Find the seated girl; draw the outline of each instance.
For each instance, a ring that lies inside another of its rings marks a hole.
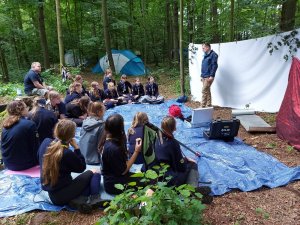
[[[91,101],[96,102],[96,101],[101,102],[103,102],[105,98],[104,91],[101,89],[100,88],[99,83],[95,81],[94,80],[91,84],[91,89],[89,93],[89,94]]]
[[[141,83],[139,78],[137,78],[136,77],[135,82],[132,86],[132,95],[135,102],[137,102],[140,98],[141,97],[145,95],[145,93],[143,85]]]
[[[147,83],[145,88],[146,92],[146,95],[141,98],[140,97],[140,102],[143,103],[158,104],[164,102],[164,97],[159,95],[158,86],[155,82],[154,78],[151,76],[149,76],[148,79],[148,83]]]
[[[66,105],[66,116],[74,121],[77,125],[77,126],[81,126],[84,119],[86,119],[87,115],[87,109],[90,102],[90,98],[88,96],[84,96],[79,99],[76,99]]]
[[[7,108],[8,116],[3,122],[3,126],[1,138],[1,149],[3,161],[7,169],[17,171],[28,169],[34,166],[38,165],[37,150],[38,152],[39,143],[38,134],[36,126],[34,122],[25,118],[28,114],[27,108],[24,102],[19,100],[17,100],[8,104]]]
[[[144,131],[144,125],[149,121],[148,118],[147,114],[143,112],[139,112],[135,114],[131,127],[128,130],[128,134],[129,152],[129,156],[131,157],[134,153],[135,149],[136,141],[137,138],[141,138],[143,141]],[[142,153],[139,153],[134,163],[137,164],[143,164],[144,162],[143,156]]]
[[[53,138],[53,133],[54,127],[58,121],[57,116],[52,111],[45,109],[46,101],[43,97],[36,97],[34,100],[34,104],[33,108],[30,112],[29,114],[29,118],[35,123],[38,131],[39,137],[39,142],[42,143],[45,138]]]
[[[81,84],[82,86],[82,90],[81,94],[82,96],[87,95],[89,95],[89,93],[90,92],[86,91],[86,89],[83,84],[83,80],[84,81],[81,75],[76,75],[74,81],[75,82],[77,82]]]
[[[66,104],[67,104],[75,99],[79,99],[83,96],[82,93],[82,85],[80,83],[76,82],[72,83],[69,87],[69,92],[66,96],[64,102]]]
[[[108,89],[108,83],[112,82],[115,86],[116,84],[115,80],[113,80],[112,75],[112,71],[109,67],[108,70],[107,68],[104,74],[103,85],[103,89],[104,91]]]
[[[169,165],[169,168],[167,169],[166,176],[172,176],[171,180],[168,182],[168,186],[179,186],[186,183],[191,185],[197,188],[197,191],[203,194],[202,203],[212,203],[212,196],[208,196],[211,191],[209,187],[198,187],[199,175],[198,171],[198,167],[195,160],[188,158],[183,156],[179,143],[174,139],[173,133],[176,129],[176,120],[171,116],[167,116],[163,118],[161,124],[161,128],[163,132],[162,140],[158,139],[155,144],[155,153],[157,162],[156,165],[163,163]]]
[[[100,102],[92,102],[89,104],[88,111],[88,117],[83,121],[82,128],[80,134],[80,143],[79,141],[80,148],[82,153],[85,158],[86,163],[92,165],[99,165],[101,161],[100,159],[100,155],[98,151],[98,148],[101,136],[103,134],[104,126],[104,122],[103,118],[105,111],[105,106]]]
[[[50,91],[48,94],[48,99],[46,103],[46,107],[45,108],[53,112],[54,112],[58,119],[64,119],[66,114],[66,107],[64,103],[62,102],[61,97],[59,93],[55,91]]]
[[[78,209],[83,212],[87,212],[87,210],[91,210],[93,206],[97,206],[100,200],[99,194],[100,188],[100,174],[89,170],[85,171],[86,167],[85,160],[74,138],[75,134],[76,124],[72,121],[64,119],[58,122],[55,128],[54,133],[55,139],[45,139],[41,145],[38,152],[40,167],[40,173],[42,188],[43,190],[47,191],[52,202],[56,205],[69,205]],[[72,178],[71,173],[82,173],[74,179]],[[74,151],[70,150],[70,146],[74,147]],[[80,199],[81,196],[86,196]]]
[[[124,121],[123,117],[119,114],[113,114],[106,119],[105,126],[105,134],[102,139],[99,148],[102,153],[102,164],[103,162],[102,172],[104,179],[104,187],[106,192],[110,194],[119,194],[121,191],[115,188],[115,184],[126,184],[134,179],[130,175],[129,170],[141,151],[142,145],[142,140],[139,138],[136,139],[136,143],[134,152],[129,160],[128,159],[126,144],[126,137],[124,129]]]
[[[117,89],[118,95],[123,97],[123,102],[131,102],[132,100],[131,94],[132,86],[127,80],[127,77],[124,73],[121,77],[121,79],[117,86]]]
[[[111,81],[109,84],[108,82],[108,87],[104,92],[105,100],[103,102],[107,109],[114,107],[115,105],[119,105],[123,103],[122,97],[119,97],[114,85]]]

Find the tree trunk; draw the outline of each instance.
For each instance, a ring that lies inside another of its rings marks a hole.
[[[19,34],[15,34],[16,40],[15,40],[18,47],[19,53],[21,57],[23,67],[24,66],[26,66],[31,63],[30,62],[26,49],[25,41],[24,38],[19,36]],[[23,32],[23,24],[21,15],[20,10],[19,4],[16,4],[16,7],[14,11],[15,16],[17,24],[18,29]]]
[[[170,0],[167,0],[166,3],[166,24],[167,42],[167,56],[169,67],[173,66],[172,65],[172,45],[173,41],[172,36],[171,16],[170,15]]]
[[[195,9],[195,0],[192,0],[187,3],[188,22],[188,29],[187,27],[188,31],[188,35],[189,43],[193,43],[194,41],[194,25]]]
[[[174,63],[178,65],[179,53],[179,44],[178,35],[179,31],[178,22],[178,4],[177,0],[174,0],[173,3],[173,55]]]
[[[60,65],[60,69],[65,64],[64,59],[64,48],[63,37],[62,30],[61,15],[60,0],[55,0],[56,8],[57,27],[58,42],[59,50]]]
[[[231,4],[230,19],[230,41],[234,41],[234,0],[231,0]]]
[[[6,61],[5,54],[4,49],[3,51],[1,40],[0,41],[0,64],[2,72],[2,81],[5,82],[9,82],[9,76],[8,69]]]
[[[39,31],[41,47],[43,52],[44,63],[44,67],[47,69],[50,68],[49,52],[48,48],[47,37],[45,27],[44,9],[44,0],[39,0],[38,9],[39,20],[38,18],[39,26]]]
[[[104,35],[106,51],[108,58],[110,67],[113,72],[115,72],[115,68],[113,59],[112,54],[111,48],[110,37],[109,23],[107,11],[107,0],[102,0],[102,15],[103,21]]]
[[[143,60],[145,65],[145,69],[146,68],[147,60],[147,54],[148,56],[147,47],[147,38],[146,21],[146,15],[145,17],[146,11],[145,13],[146,9],[146,5],[145,0],[142,0],[141,5],[142,12],[143,24],[143,30],[144,42],[143,42],[144,44],[143,49],[144,47],[143,52]],[[146,70],[146,74],[147,74],[147,70]]]
[[[129,20],[130,24],[128,28],[128,45],[130,46],[128,46],[131,51],[133,48],[133,28],[134,24],[132,23],[134,23],[133,14],[133,6],[134,8],[133,0],[129,0],[128,2],[129,6]]]
[[[287,0],[283,2],[282,6],[281,15],[280,26],[280,30],[284,32],[285,31],[289,31],[294,29],[295,21],[295,17],[297,2],[297,0]]]
[[[183,49],[183,0],[180,0],[180,15],[179,32],[179,40],[180,58],[180,80],[181,94],[182,96],[185,95],[185,81],[184,72]]]
[[[213,0],[211,1],[212,5],[212,24],[213,28],[212,30],[213,34],[212,35],[212,39],[213,43],[217,43],[219,42],[219,38],[218,23],[218,10],[217,12],[218,6],[218,0]]]

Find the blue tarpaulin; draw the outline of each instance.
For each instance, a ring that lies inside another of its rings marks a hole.
[[[201,152],[201,157],[197,158],[187,150],[182,148],[185,155],[197,159],[201,182],[211,182],[210,186],[214,195],[221,195],[234,189],[239,189],[242,191],[251,191],[264,186],[271,188],[282,186],[296,180],[300,180],[300,166],[290,168],[269,155],[258,151],[254,148],[247,145],[237,138],[232,142],[225,142],[218,140],[207,140],[203,138],[203,131],[209,127],[195,128],[190,128],[182,120],[177,120],[177,130],[174,137],[194,150]],[[49,201],[47,194],[41,190],[40,186],[39,179],[20,175],[5,175],[2,170],[0,174],[0,217],[15,215],[32,210],[37,209],[53,211],[61,210],[63,207],[52,206]],[[135,113],[141,111],[147,113],[151,123],[160,126],[160,122],[164,116],[168,114],[168,107],[173,104],[179,104],[172,100],[159,105],[145,105],[141,104],[127,105],[116,107],[107,111],[105,117],[114,113],[120,113],[124,118],[126,131],[130,126]],[[185,117],[191,114],[191,109],[183,105],[180,106]]]

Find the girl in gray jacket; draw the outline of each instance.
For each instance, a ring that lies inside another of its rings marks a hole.
[[[100,102],[91,102],[88,107],[88,117],[83,121],[82,128],[80,134],[80,139],[79,143],[82,155],[85,157],[86,164],[93,165],[98,165],[101,163],[99,151],[98,153],[98,145],[103,132],[104,124],[103,118],[105,111],[105,106]]]

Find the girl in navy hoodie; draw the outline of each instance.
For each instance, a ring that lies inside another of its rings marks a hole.
[[[142,84],[141,83],[139,78],[137,78],[136,77],[135,82],[132,86],[132,94],[134,101],[138,101],[140,97],[144,96],[145,94],[144,88]]]
[[[56,205],[66,205],[68,204],[73,207],[74,200],[80,196],[87,196],[99,198],[100,184],[100,174],[89,170],[85,171],[86,167],[85,160],[81,153],[79,147],[74,138],[76,128],[76,124],[69,120],[63,119],[58,122],[54,130],[55,140],[46,138],[39,148],[39,158],[42,189],[47,191],[52,202]],[[89,201],[91,199],[86,198],[86,204],[76,205],[79,210],[84,208],[88,211]],[[72,177],[71,172],[80,173],[74,180]],[[70,146],[74,147],[74,151],[70,150]],[[79,207],[83,206],[83,208]]]
[[[80,83],[76,82],[72,83],[69,87],[69,94],[68,92],[65,98],[64,103],[67,104],[75,99],[79,99],[83,96],[82,93],[82,85]]]
[[[28,169],[38,164],[37,151],[39,146],[39,142],[37,130],[36,126],[34,122],[25,118],[27,116],[28,112],[27,108],[24,102],[19,100],[17,100],[8,104],[7,109],[9,116],[4,120],[1,138],[1,148],[3,161],[6,167],[11,170],[18,171]]]
[[[160,95],[159,94],[158,86],[155,82],[154,77],[150,76],[148,78],[148,83],[147,83],[145,88],[146,92],[146,95],[141,98],[140,101],[142,103],[158,104],[164,102],[164,97]]]
[[[105,134],[101,140],[99,149],[101,150],[102,154],[102,162],[103,164],[102,173],[104,177],[104,187],[106,192],[110,194],[119,194],[121,191],[115,188],[115,184],[126,184],[132,180],[130,176],[129,170],[139,154],[141,150],[142,146],[142,138],[137,138],[134,152],[130,158],[128,159],[127,149],[126,144],[126,137],[124,129],[124,121],[123,117],[119,114],[113,114],[106,119],[105,124]]]

